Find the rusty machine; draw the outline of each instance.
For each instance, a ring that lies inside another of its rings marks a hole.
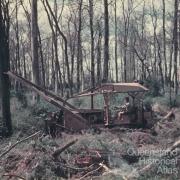
[[[5,73],[10,77],[17,80],[37,93],[47,101],[55,106],[59,108],[63,111],[63,118],[61,126],[67,129],[76,131],[93,127],[110,127],[119,125],[122,126],[141,126],[146,127],[151,125],[152,121],[152,112],[151,108],[145,108],[143,101],[143,96],[148,90],[147,88],[138,83],[105,83],[95,88],[83,91],[79,94],[74,96],[73,98],[77,98],[91,96],[91,108],[81,109],[74,106],[60,97],[49,91],[36,85],[29,81],[9,71],[9,72]],[[116,115],[112,115],[109,102],[111,98],[111,96],[120,93],[124,93],[128,95],[131,99],[132,107],[130,111],[126,113],[124,113],[121,121],[119,121]],[[94,108],[94,99],[97,94],[103,96],[104,102],[104,108]]]
[[[79,109],[76,113],[87,119],[87,123],[89,127],[97,127],[106,126],[110,127],[119,125],[123,126],[142,127],[147,127],[152,125],[152,114],[153,116],[152,110],[150,106],[145,106],[144,102],[143,101],[143,96],[148,90],[147,88],[138,83],[104,83],[99,86],[93,89],[94,90],[90,89],[85,91],[73,97],[74,98],[92,96],[94,97],[98,95],[102,95],[104,100],[104,107],[101,109],[89,108],[91,109]],[[118,109],[114,109],[114,115],[112,112],[112,107],[110,107],[110,101],[112,96],[120,93],[123,94],[129,97],[129,98],[131,102],[131,107],[129,111],[125,113],[122,114],[122,120],[118,120],[117,115]],[[69,115],[65,113],[65,119],[69,119]],[[95,107],[92,103],[91,107]],[[91,98],[92,100],[95,98]]]

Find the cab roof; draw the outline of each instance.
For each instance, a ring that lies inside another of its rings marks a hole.
[[[91,89],[86,90],[82,92],[75,96],[76,97],[89,96],[94,94],[94,95],[98,94],[113,93],[133,93],[144,92],[148,91],[148,89],[142,85],[138,83],[105,83],[101,84],[101,85]]]

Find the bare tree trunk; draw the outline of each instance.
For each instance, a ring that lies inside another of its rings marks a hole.
[[[115,0],[115,8],[114,6],[115,13],[115,70],[116,78],[116,82],[118,82],[118,68],[117,53],[117,0]]]
[[[108,4],[108,0],[104,0],[104,32],[105,30],[104,35],[104,63],[103,68],[104,66],[103,73],[103,82],[107,82],[108,80],[108,74],[109,58],[109,19]]]
[[[68,84],[70,91],[71,96],[73,93],[72,88],[73,88],[72,86],[70,72],[69,64],[68,55],[68,48],[67,39],[63,32],[61,31],[59,26],[58,21],[55,16],[49,4],[48,0],[45,0],[46,4],[51,15],[54,21],[57,28],[58,33],[60,34],[64,42],[65,50],[64,49],[65,53],[64,51],[65,55],[65,60],[67,71]]]
[[[102,36],[101,27],[98,21],[98,26],[99,34],[97,46],[97,84],[98,86],[101,82],[101,71],[102,73],[101,66],[101,51],[102,47],[101,46]]]
[[[32,58],[32,62],[33,78],[33,82],[38,85],[40,84],[39,67],[38,50],[38,24],[37,20],[38,22],[37,5],[37,0],[32,0],[31,5],[32,5],[31,10],[31,44]]]
[[[54,88],[55,82],[55,59],[54,50],[55,52],[54,47],[54,42],[53,37],[54,39],[54,34],[52,31],[52,35],[51,50],[52,54],[51,69],[51,79],[49,76],[50,80],[49,78],[50,84],[52,87],[53,88]]]
[[[124,81],[127,82],[127,49],[126,51],[127,47],[127,38],[126,31],[125,29],[124,43],[124,52],[123,56],[124,66]]]
[[[61,93],[63,94],[63,88],[64,88],[62,80],[62,75],[59,63],[58,52],[58,48],[57,35],[58,37],[57,32],[57,27],[55,27],[55,31],[53,25],[53,24],[48,11],[44,2],[43,0],[43,3],[46,13],[47,14],[49,23],[51,28],[52,34],[52,44],[53,42],[52,47],[53,45],[52,50],[53,48],[52,55],[53,53],[52,64],[53,74],[55,91],[57,94],[58,89],[58,85],[59,81],[57,80],[60,80]],[[55,16],[57,19],[56,10],[57,12],[57,7],[56,0],[55,1]],[[54,59],[55,61],[55,62],[53,61]]]
[[[176,98],[176,97],[178,93],[178,84],[177,69],[177,64],[178,48],[178,7],[179,3],[178,0],[175,0],[174,7],[174,40],[173,38],[174,44],[174,72],[175,88],[175,100]]]
[[[166,9],[165,0],[162,0],[163,8],[163,50],[164,64],[165,78],[165,82],[167,85],[167,76],[168,78],[167,73],[167,66],[166,51],[166,27],[165,22],[166,24],[166,18],[165,20],[166,16]]]
[[[39,30],[39,26],[38,29],[38,38],[39,42],[38,40],[39,44],[39,48],[41,59],[41,69],[42,79],[41,77],[43,84],[42,82],[42,86],[45,87],[46,83],[45,85],[45,71],[44,62],[43,53],[41,39],[41,35]]]
[[[156,31],[157,27],[157,13],[154,6],[154,1],[152,5],[153,5],[153,11],[155,19],[155,23],[153,20],[153,17],[151,17],[152,19],[152,21],[154,29],[154,37],[157,43],[158,53],[157,51],[158,55],[158,63],[161,80],[161,84],[164,92],[164,79],[162,65],[161,49],[160,43],[158,38],[157,35]]]
[[[20,52],[19,41],[19,29],[18,14],[18,4],[17,0],[16,1],[16,56],[17,68],[17,72],[20,76],[21,74],[21,69],[20,65],[21,67],[20,62],[20,57],[19,52],[20,54],[19,50]]]
[[[68,35],[70,39],[70,43],[69,41],[70,45],[69,44],[70,48],[71,60],[71,81],[73,86],[74,82],[73,84],[74,80],[74,66],[75,62],[73,61],[75,61],[75,57],[76,47],[75,48],[76,40],[76,35],[75,38],[72,34],[71,36],[70,21],[69,19],[68,21]]]
[[[169,85],[169,92],[170,94],[169,95],[170,105],[172,105],[172,83],[170,82],[172,82],[171,78],[172,74],[172,69],[173,55],[173,48],[174,38],[174,34],[173,36],[172,40],[173,38],[171,45],[170,52],[170,56],[169,71],[168,77]]]
[[[128,79],[127,76],[127,65],[128,67],[127,60],[127,52],[128,40],[129,28],[129,24],[130,14],[126,14],[125,6],[125,2],[123,0],[122,2],[123,13],[124,25],[124,36],[123,40],[124,48],[123,56],[124,70],[124,80],[126,83]],[[128,0],[128,6],[130,5]],[[128,11],[130,10],[128,7]],[[130,13],[129,11],[128,13]]]
[[[89,0],[89,12],[90,22],[90,26],[91,42],[91,88],[94,88],[95,86],[95,69],[94,54],[94,31],[93,22],[94,16],[93,7],[94,3],[93,5],[93,0]],[[93,110],[93,94],[91,97],[91,107]]]
[[[81,38],[82,22],[82,6],[83,0],[80,0],[79,2],[78,19],[79,17],[78,22],[78,27],[77,42],[78,40],[77,44],[78,46],[77,53],[77,90],[79,93],[80,89],[80,72],[82,64],[82,47]]]
[[[16,0],[15,9],[15,15],[16,23],[15,21],[16,25],[15,27],[16,43],[16,49],[15,47],[16,51],[15,61],[16,63],[16,73],[19,73],[17,74],[22,75],[21,70],[20,55],[19,56],[20,52],[19,39],[19,29],[18,14],[18,4],[17,0]],[[15,89],[17,92],[20,87],[21,85],[21,83],[20,83],[15,80]]]
[[[27,74],[26,65],[26,61],[25,52],[25,48],[23,46],[23,64],[24,74],[24,78],[27,79]]]
[[[8,75],[7,75],[3,73],[9,71],[10,67],[9,52],[9,7],[8,3],[3,0],[0,0],[0,96],[2,109],[2,113],[3,125],[7,128],[7,132],[4,132],[5,135],[11,135],[12,133],[12,125],[10,109],[10,83]]]
[[[59,85],[58,80],[58,66],[59,62],[58,53],[58,47],[57,32],[57,26],[55,26],[54,34],[53,39],[54,43],[55,57],[55,92],[57,95],[58,91],[58,83]],[[54,15],[57,20],[57,0],[54,0]]]

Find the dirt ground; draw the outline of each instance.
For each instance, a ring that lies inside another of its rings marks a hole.
[[[119,127],[113,128],[91,129],[77,133],[64,132],[58,133],[54,139],[52,136],[43,134],[43,121],[45,117],[45,112],[42,110],[34,112],[34,109],[24,109],[19,106],[13,107],[13,111],[17,114],[13,115],[15,126],[14,135],[10,138],[0,139],[0,179],[26,179],[30,180],[36,179],[45,180],[68,179],[87,179],[102,180],[117,179],[127,180],[166,179],[179,179],[180,175],[180,153],[179,149],[180,145],[180,109],[175,109],[173,110],[175,117],[171,118],[162,118],[169,112],[169,108],[163,112],[157,104],[154,108],[156,122],[153,128],[149,129],[132,129]],[[42,130],[38,134],[33,137],[18,144],[8,152],[4,154],[12,145],[33,134],[39,131]],[[54,155],[54,152],[72,142],[73,144],[57,155]]]

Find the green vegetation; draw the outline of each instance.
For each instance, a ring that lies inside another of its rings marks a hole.
[[[120,179],[124,180],[125,177],[131,180],[162,179],[176,179],[178,178],[167,174],[157,174],[157,168],[161,166],[155,165],[142,173],[138,172],[146,166],[137,160],[133,163],[129,162],[129,159],[125,156],[121,156],[121,154],[126,154],[129,149],[134,149],[135,152],[138,152],[142,146],[146,149],[159,147],[167,149],[166,144],[167,139],[165,134],[162,132],[170,132],[166,135],[170,138],[174,138],[174,135],[178,132],[177,128],[180,127],[178,122],[173,122],[176,129],[168,129],[168,126],[161,126],[162,129],[158,132],[158,136],[152,136],[149,131],[145,132],[140,130],[124,130],[120,128],[112,129],[103,129],[98,132],[98,135],[93,129],[74,134],[62,132],[61,137],[53,139],[48,135],[44,136],[41,135],[39,138],[30,140],[29,142],[25,142],[19,145],[3,159],[0,163],[6,163],[0,169],[0,174],[5,172],[3,171],[10,168],[12,173],[19,164],[24,164],[24,159],[31,162],[29,165],[25,165],[23,169],[17,168],[16,173],[28,179],[36,178],[53,180],[61,177],[62,176],[66,179],[71,174],[77,173],[75,169],[79,168],[74,162],[74,157],[82,157],[87,154],[86,149],[95,149],[101,152],[104,152],[103,159],[107,160],[105,163],[111,171],[94,173],[98,176],[89,177],[92,179],[102,180],[107,179],[107,180]],[[22,139],[39,130],[39,129],[43,130],[45,117],[46,117],[47,112],[58,110],[42,100],[38,103],[32,106],[30,103],[25,109],[21,101],[14,97],[11,97],[11,105],[13,113],[12,115],[14,131],[14,136],[8,139],[12,143],[16,142],[18,139]],[[79,141],[61,154],[61,161],[66,160],[71,169],[66,168],[58,160],[58,163],[52,159],[51,154],[54,150],[62,146],[76,137]],[[162,97],[156,97],[151,99],[151,103],[160,103],[162,107],[167,105],[166,102],[166,97],[160,96]],[[111,104],[119,103],[123,100],[123,96],[113,96]],[[0,140],[1,144],[0,146],[1,152],[7,144],[7,140]],[[28,93],[26,97],[31,99],[31,95]],[[152,154],[149,159],[156,158]],[[14,168],[10,167],[12,162],[14,163]],[[101,103],[101,98],[96,101]],[[149,158],[142,156],[147,160]],[[12,156],[14,159],[9,160]],[[147,99],[150,98],[148,95]]]

